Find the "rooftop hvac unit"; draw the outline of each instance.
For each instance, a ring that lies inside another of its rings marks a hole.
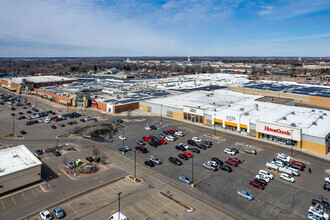
[[[209,104],[214,105],[215,105],[215,102],[212,102]]]
[[[255,109],[257,112],[259,110],[257,106]]]
[[[315,112],[314,108],[313,110],[312,108],[311,112]]]
[[[287,117],[283,117],[282,120],[287,120]]]
[[[247,116],[250,114],[247,112],[245,112],[244,115]]]
[[[317,126],[317,122],[316,121],[312,123],[313,125]]]
[[[212,111],[216,112],[216,108],[213,108]]]
[[[256,103],[255,102],[254,107],[258,107],[258,104]]]
[[[295,112],[293,111],[290,113],[293,115],[295,115]]]
[[[244,108],[240,108],[240,111],[244,111]]]
[[[319,116],[320,119],[324,119],[323,118],[322,114],[321,116]]]
[[[323,113],[323,116],[327,116],[327,113]]]
[[[295,123],[291,123],[291,127],[296,127],[296,124]]]

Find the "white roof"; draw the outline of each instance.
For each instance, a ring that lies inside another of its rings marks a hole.
[[[7,148],[0,150],[0,176],[3,176],[16,172],[42,164],[42,162],[30,151],[23,145],[19,145],[11,148]]]
[[[28,77],[21,77],[9,78],[6,80],[16,83],[22,83],[25,78],[25,81],[36,83],[47,82],[56,82],[63,81],[74,80],[76,79],[66,77],[54,76],[32,76]]]

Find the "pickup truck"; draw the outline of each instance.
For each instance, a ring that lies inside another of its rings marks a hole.
[[[314,206],[318,206],[322,207],[322,205],[325,210],[330,211],[330,203],[326,201],[323,201],[323,202],[316,199],[313,199],[312,201],[312,205]]]

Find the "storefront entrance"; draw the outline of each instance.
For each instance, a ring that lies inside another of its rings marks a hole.
[[[287,139],[280,137],[275,136],[266,134],[262,134],[262,138],[265,139],[276,142],[284,144],[289,145],[297,146],[297,141],[293,141],[289,139]]]

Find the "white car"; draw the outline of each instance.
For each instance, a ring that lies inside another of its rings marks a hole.
[[[42,119],[38,119],[38,122],[41,123],[44,121]]]
[[[321,218],[329,220],[327,219],[329,219],[329,215],[323,212],[323,210],[319,208],[313,207],[315,206],[310,206],[308,210],[308,212],[313,214]]]
[[[295,182],[295,179],[291,176],[285,173],[281,173],[280,178],[282,179],[290,182],[293,183]]]
[[[277,156],[277,158],[287,163],[289,163],[291,160],[291,158],[287,155],[283,153],[279,153]]]
[[[274,176],[268,172],[264,170],[260,169],[262,170],[259,170],[259,174],[261,174],[268,177],[268,178],[273,179],[274,179]]]
[[[232,155],[235,155],[236,153],[233,149],[227,148],[224,150],[224,153]]]
[[[275,160],[277,161],[274,161],[270,162],[280,167],[284,167],[284,163],[281,161]]]
[[[268,178],[268,177],[261,174],[258,174],[254,177],[257,179],[262,179],[266,181],[268,184],[270,182],[270,178]]]
[[[183,137],[185,134],[181,131],[177,131],[176,133],[175,131],[175,135],[177,135]]]
[[[53,219],[51,214],[50,214],[48,210],[43,210],[39,213],[42,220],[52,220]]]
[[[201,138],[197,137],[193,137],[192,140],[196,142],[200,142],[199,143],[202,141]]]
[[[126,137],[126,136],[121,135],[120,134],[119,139],[124,140],[128,139]]]
[[[180,143],[179,146],[183,146],[186,150],[190,147],[189,146],[183,143]]]
[[[153,129],[149,126],[146,126],[145,129],[149,131]]]
[[[171,136],[166,136],[165,139],[169,141],[173,141],[171,142],[175,141],[175,138]]]
[[[330,184],[330,178],[329,177],[325,177],[325,182],[329,184]]]
[[[212,165],[210,166],[217,167],[218,165],[218,163],[214,161],[208,161],[207,164]]]
[[[45,119],[47,120],[43,121],[46,123],[50,123],[50,120]]]

